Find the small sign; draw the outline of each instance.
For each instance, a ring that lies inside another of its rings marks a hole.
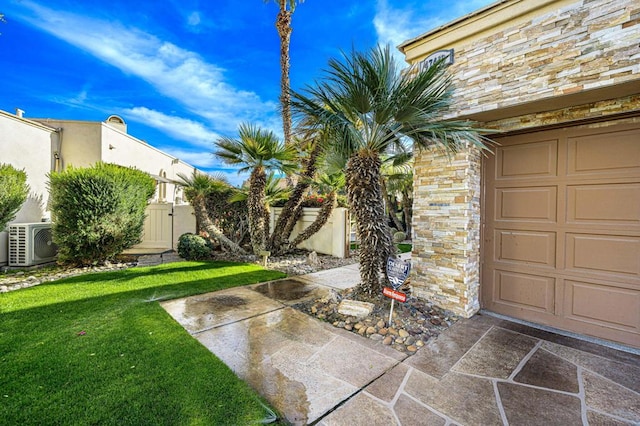
[[[442,59],[445,65],[449,65],[453,64],[454,60],[454,49],[446,49],[444,50],[440,50],[433,53],[419,63],[419,67],[420,71],[424,71],[434,65],[437,61]]]
[[[388,278],[394,290],[396,290],[404,284],[409,275],[411,265],[409,261],[404,261],[400,259],[390,257],[387,261],[386,269]]]
[[[401,302],[405,302],[407,300],[407,296],[406,294],[396,290],[387,287],[383,287],[383,295],[392,299],[397,300]]]

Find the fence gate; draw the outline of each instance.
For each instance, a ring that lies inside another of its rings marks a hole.
[[[163,249],[170,250],[172,247],[172,238],[173,204],[169,203],[152,203],[147,206],[142,242],[134,247],[137,249]]]

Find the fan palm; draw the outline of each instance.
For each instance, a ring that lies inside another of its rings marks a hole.
[[[360,243],[360,265],[361,281],[358,290],[370,294],[381,292],[380,272],[384,272],[385,260],[395,253],[384,211],[384,201],[381,189],[381,155],[390,151],[400,152],[410,150],[410,142],[419,148],[438,145],[449,151],[454,151],[471,144],[484,149],[483,139],[468,122],[439,120],[441,113],[450,104],[452,89],[444,64],[440,62],[426,69],[403,73],[394,60],[388,46],[375,48],[366,53],[354,52],[341,60],[331,59],[324,79],[306,88],[304,92],[292,92],[292,106],[295,112],[329,129],[334,135],[335,148],[348,159],[345,172],[348,202],[357,222],[356,230]]]
[[[296,153],[295,148],[283,144],[273,132],[264,130],[250,124],[240,124],[238,132],[239,138],[220,137],[216,142],[217,150],[213,153],[228,164],[243,166],[239,169],[239,173],[250,171],[249,190],[247,201],[250,237],[253,252],[257,255],[265,249],[267,238],[267,229],[268,225],[265,195],[267,180],[267,171],[277,171],[290,172],[295,169],[294,161]]]
[[[194,171],[191,177],[181,174],[177,174],[180,179],[178,184],[184,186],[184,193],[187,199],[193,207],[198,224],[202,227],[221,244],[223,248],[234,253],[244,253],[244,251],[238,244],[227,238],[222,230],[216,226],[209,216],[206,202],[207,198],[211,193],[229,186],[227,182],[221,177],[214,177]]]

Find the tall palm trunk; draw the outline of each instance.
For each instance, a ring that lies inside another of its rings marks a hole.
[[[301,243],[308,239],[320,230],[328,221],[333,211],[336,202],[337,196],[335,191],[332,191],[323,202],[316,218],[306,229],[295,238],[291,244],[292,249],[296,247]]]
[[[378,154],[374,151],[364,149],[359,151],[352,155],[347,163],[346,172],[346,182],[348,201],[356,220],[356,230],[360,245],[360,264],[361,282],[358,287],[359,291],[370,295],[379,294],[382,290],[382,285],[380,281],[380,273],[384,271],[386,260],[392,253],[393,246],[385,215],[383,198],[380,184],[381,172],[380,174],[381,161]]]
[[[260,167],[256,167],[252,172],[250,176],[250,188],[247,201],[249,226],[252,249],[254,254],[259,255],[261,251],[265,250],[266,240],[266,223],[265,225],[266,210],[264,202],[264,196],[266,185],[266,174],[264,168]]]
[[[226,250],[235,253],[245,254],[245,251],[236,243],[225,236],[222,230],[217,227],[210,218],[207,209],[205,199],[203,196],[199,196],[192,199],[191,201],[197,220],[205,230],[219,242],[224,250]]]
[[[292,29],[291,24],[293,11],[287,8],[287,4],[289,0],[279,0],[279,11],[277,16],[275,25],[277,29],[280,40],[280,56],[281,78],[281,90],[280,99],[282,111],[284,140],[285,145],[289,145],[291,141],[291,130],[292,124],[290,104],[290,79],[289,75],[290,65],[290,55],[289,51],[290,45],[290,40]]]

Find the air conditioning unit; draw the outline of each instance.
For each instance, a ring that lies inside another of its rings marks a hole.
[[[9,266],[31,266],[54,261],[57,254],[58,249],[52,240],[52,223],[17,223],[9,225],[9,257],[8,262]]]

